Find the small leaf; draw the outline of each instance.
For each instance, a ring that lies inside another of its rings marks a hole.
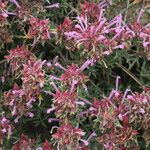
[[[116,126],[122,128],[122,126],[119,121],[120,120],[116,119],[115,124]]]

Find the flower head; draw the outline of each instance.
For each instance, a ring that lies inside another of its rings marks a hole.
[[[16,14],[20,21],[21,20],[23,22],[29,21],[33,16],[34,13],[34,15],[39,13],[40,12],[44,11],[44,5],[43,7],[44,3],[44,0],[31,0],[33,1],[29,0],[19,1],[18,2],[15,0],[9,0],[11,1],[17,6],[15,12],[16,10]]]
[[[3,142],[3,140],[7,135],[9,138],[12,133],[13,126],[11,125],[9,120],[8,119],[4,117],[0,117],[0,140],[2,140]]]
[[[87,15],[80,15],[76,17],[77,23],[71,30],[64,33],[67,39],[67,40],[71,41],[73,40],[76,44],[76,45],[78,49],[81,45],[84,49],[84,51],[88,53],[92,58],[99,59],[103,58],[103,56],[111,54],[113,50],[117,49],[121,49],[125,48],[125,44],[126,40],[130,40],[129,39],[134,37],[134,32],[123,22],[121,14],[115,17],[110,21],[107,20],[104,15],[104,10],[102,9],[100,9],[98,17],[96,21],[91,21],[89,20]],[[121,38],[122,40],[122,42],[121,42],[117,40]]]
[[[41,40],[46,40],[50,38],[49,28],[48,23],[49,25],[49,21],[48,19],[42,20],[41,20],[37,18],[31,18],[30,21],[30,25],[31,25],[29,29],[28,34],[27,33],[28,38],[32,39]]]
[[[22,68],[22,64],[28,63],[26,62],[29,60],[34,60],[35,58],[34,54],[29,51],[28,51],[27,47],[23,45],[24,46],[19,47],[19,46],[15,48],[8,51],[9,53],[9,55],[5,56],[6,60],[9,61],[13,69],[13,70],[17,70]]]
[[[26,135],[22,134],[19,140],[19,143],[18,141],[15,145],[14,143],[13,150],[30,150],[35,148],[35,140],[30,138]]]
[[[51,136],[58,141],[59,148],[62,149],[60,148],[65,148],[70,147],[72,149],[77,149],[79,145],[79,140],[81,140],[81,138],[85,133],[81,130],[83,129],[73,127],[71,124],[67,123],[68,124],[64,124],[62,125],[58,128],[56,133]]]
[[[85,61],[85,63],[80,67],[79,68],[77,64],[72,64],[68,66],[66,67],[68,68],[64,68],[61,64],[57,63],[56,62],[55,66],[60,68],[65,71],[64,72],[60,77],[59,80],[63,82],[61,83],[63,83],[70,86],[73,84],[71,83],[75,81],[77,85],[80,85],[87,81],[88,78],[87,77],[82,71],[89,67],[90,65],[91,67],[94,63],[93,59]]]
[[[150,104],[150,96],[148,95],[144,92],[140,93],[135,93],[131,95],[129,95],[127,96],[129,108],[130,108],[131,115],[130,113],[130,120],[135,123],[143,126],[144,128],[148,128],[150,127],[149,123],[150,123],[149,119],[150,107],[149,108]]]
[[[89,2],[85,1],[85,2],[80,4],[81,12],[82,15],[86,15],[90,17],[90,18],[95,20],[96,19],[98,18],[101,7],[100,9],[99,5],[95,4],[97,3]]]
[[[107,127],[108,128],[112,127],[114,124],[114,120],[116,119],[116,115],[115,108],[110,101],[111,100],[106,99],[98,100],[99,99],[94,99],[94,101],[90,108],[90,112],[91,116],[93,116],[99,118],[100,122],[99,126],[101,130],[102,130]]]
[[[130,127],[124,127],[120,128],[116,130],[111,130],[110,132],[106,133],[96,139],[101,143],[102,143],[105,148],[109,150],[117,148],[123,145],[129,141],[133,140],[134,135],[137,135],[138,134],[136,130],[134,130]]]
[[[65,91],[66,92],[56,91],[55,95],[54,93],[53,96],[53,102],[55,109],[55,113],[57,117],[63,117],[67,116],[71,114],[74,114],[77,110],[77,96],[75,92]]]
[[[26,105],[28,98],[27,100],[27,95],[24,89],[20,89],[16,83],[13,88],[13,89],[10,90],[4,93],[4,105],[9,107],[10,111],[11,109],[12,116],[23,115],[27,110],[28,109]]]
[[[37,90],[41,88],[44,86],[44,81],[45,73],[42,68],[44,63],[46,62],[40,60],[34,61],[30,61],[30,60],[25,64],[23,66],[23,72],[22,70],[23,78],[22,76],[23,83],[23,87],[27,90],[31,91],[33,94],[35,90],[39,91]]]

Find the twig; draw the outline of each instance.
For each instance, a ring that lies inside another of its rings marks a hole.
[[[140,85],[143,90],[145,87],[137,78],[137,77],[126,68],[124,66],[120,64],[116,63],[116,65],[129,75],[130,77]]]

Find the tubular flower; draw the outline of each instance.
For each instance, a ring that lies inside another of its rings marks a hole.
[[[35,140],[30,138],[27,136],[23,134],[22,134],[19,140],[19,143],[18,141],[15,145],[14,143],[13,150],[30,150],[35,149]]]
[[[47,8],[59,8],[60,3],[59,5],[59,3],[55,3],[47,6],[44,7]]]
[[[50,38],[49,28],[48,23],[49,25],[49,21],[48,19],[42,20],[41,20],[37,18],[31,18],[30,21],[30,25],[31,25],[28,32],[27,37],[31,39],[35,39],[37,41],[42,40],[46,40]]]
[[[79,145],[79,141],[85,141],[80,138],[85,134],[82,130],[83,129],[73,127],[71,124],[67,123],[67,124],[62,125],[59,127],[58,128],[56,133],[51,136],[58,141],[58,148],[64,150],[66,149],[67,150],[71,149],[76,150],[78,149]]]
[[[42,68],[42,67],[45,62],[40,60],[34,61],[30,61],[30,60],[25,64],[23,65],[23,69],[22,73],[23,77],[22,78],[23,84],[23,88],[27,91],[29,92],[27,93],[31,93],[32,97],[37,97],[35,96],[39,95],[40,90],[44,85],[45,80],[44,82],[45,73]]]
[[[19,47],[19,46],[14,49],[12,49],[8,51],[9,53],[9,55],[4,57],[6,58],[6,60],[10,62],[10,64],[12,67],[14,71],[21,69],[22,69],[22,64],[28,63],[26,62],[29,60],[34,60],[35,58],[34,54],[29,51],[28,51],[27,47],[23,45],[24,46]]]
[[[72,31],[68,31],[64,33],[66,36],[68,40],[74,40],[78,48],[81,44],[84,48],[85,52],[88,52],[90,56],[98,57],[95,59],[99,59],[103,58],[103,56],[111,54],[115,49],[121,49],[125,48],[125,44],[126,40],[128,40],[134,37],[135,36],[134,32],[125,25],[122,19],[122,16],[120,15],[114,18],[110,21],[108,22],[104,16],[104,10],[102,9],[100,9],[99,18],[98,20],[94,22],[90,22],[88,19],[88,16],[80,16],[76,17],[78,23],[75,26]],[[121,43],[117,41],[119,40],[121,36],[122,41]],[[110,39],[110,34],[113,37],[111,38]]]
[[[11,125],[9,120],[4,117],[0,117],[0,143],[2,143],[4,138],[7,136],[8,137],[10,137],[12,133],[13,126]]]
[[[110,55],[114,50],[119,49],[123,49],[128,48],[128,44],[131,39],[136,36],[136,35],[132,29],[123,21],[122,16],[121,14],[120,14],[112,19],[110,21],[106,19],[104,12],[105,11],[105,7],[108,6],[108,2],[104,1],[102,1],[102,2],[98,4],[87,2],[81,4],[81,14],[76,17],[76,24],[75,24],[71,26],[70,30],[64,32],[65,37],[66,35],[67,42],[74,43],[75,41],[76,45],[74,46],[79,49],[83,49],[83,54],[87,53],[88,57],[89,57],[97,59],[101,59],[105,56]]]
[[[71,86],[73,81],[77,83],[74,83],[80,85],[87,81],[87,76],[82,73],[82,71],[86,68],[87,68],[94,63],[93,60],[87,60],[79,69],[78,65],[74,64],[72,64],[69,66],[67,66],[67,69],[62,66],[61,64],[57,63],[56,62],[55,66],[60,68],[65,71],[64,72],[60,77],[61,78],[57,78],[53,77],[52,75],[52,79],[54,78],[54,79],[62,81],[62,83],[67,85]]]

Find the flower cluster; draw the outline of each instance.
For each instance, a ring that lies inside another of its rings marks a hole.
[[[105,56],[110,55],[114,50],[121,49],[128,49],[130,45],[129,42],[130,41],[134,38],[138,38],[139,37],[143,39],[143,45],[146,50],[146,51],[149,55],[149,44],[150,46],[149,40],[150,42],[149,33],[149,24],[143,26],[138,22],[132,25],[132,24],[127,25],[124,21],[123,17],[120,13],[117,17],[116,15],[111,21],[106,18],[104,13],[106,8],[109,4],[105,1],[101,2],[102,3],[97,4],[90,2],[84,1],[86,2],[80,5],[81,9],[81,10],[80,14],[76,17],[76,21],[75,19],[76,24],[73,24],[69,19],[65,19],[63,23],[60,25],[58,29],[61,29],[61,33],[64,33],[64,35],[67,39],[67,43],[76,43],[76,48],[81,49],[83,49],[83,54],[86,53],[89,57],[94,58],[97,60],[101,59]],[[62,30],[62,27],[64,27],[64,30]],[[140,17],[138,17],[139,21]],[[68,25],[67,27],[65,26]]]
[[[84,105],[84,102],[82,102],[78,101],[78,95],[76,91],[76,90],[78,86],[83,84],[87,79],[87,75],[86,77],[82,72],[84,69],[88,67],[88,66],[93,64],[93,62],[92,60],[88,60],[79,68],[77,65],[73,64],[72,65],[67,67],[67,69],[64,68],[60,63],[56,62],[55,65],[55,66],[60,68],[64,70],[64,73],[60,75],[60,77],[51,76],[50,79],[52,80],[56,80],[60,81],[62,85],[66,86],[67,89],[65,90],[58,89],[54,82],[52,82],[52,84],[56,92],[54,95],[54,93],[52,94],[53,98],[53,108],[55,111],[56,116],[62,118],[66,117],[66,116],[74,114],[77,110],[78,106],[78,104]]]
[[[150,128],[150,120],[148,116],[149,116],[150,112],[150,96],[144,92],[140,93],[133,93],[132,95],[128,95],[128,97],[127,97],[129,102],[130,112],[131,112],[130,117],[133,122],[139,124],[137,125],[145,128]]]
[[[49,108],[47,111],[48,114],[54,111],[56,116],[59,119],[49,119],[49,122],[58,120],[61,120],[61,124],[59,128],[58,126],[57,132],[53,135],[53,138],[58,140],[58,147],[62,149],[73,149],[78,150],[85,149],[81,146],[79,146],[79,140],[85,143],[83,144],[88,146],[88,142],[81,139],[80,139],[84,132],[81,129],[75,128],[69,123],[68,123],[70,119],[70,116],[75,115],[75,114],[78,110],[78,105],[80,105],[84,106],[85,102],[83,101],[79,101],[78,98],[78,94],[77,89],[81,84],[82,86],[87,79],[87,76],[84,75],[82,71],[94,63],[93,60],[87,60],[80,68],[75,64],[70,65],[72,66],[67,66],[67,69],[63,67],[60,63],[56,62],[55,66],[63,70],[65,72],[61,74],[59,78],[55,76],[51,76],[50,79],[52,80],[51,83],[54,89],[55,89],[55,93],[52,93],[53,99],[52,108]],[[55,85],[54,80],[58,80],[61,83],[62,87],[58,88],[56,84]]]
[[[40,60],[34,61],[30,61],[30,60],[25,64],[23,66],[22,75],[23,75],[22,79],[23,83],[23,85],[22,85],[24,89],[27,89],[25,90],[31,93],[31,95],[37,96],[35,95],[38,95],[39,91],[44,85],[44,81],[45,73],[42,68],[42,67],[45,62]]]
[[[150,23],[147,23],[146,17],[149,12],[146,10],[147,4],[145,1],[142,8],[134,8],[135,3],[141,4],[142,0],[122,1],[118,0],[101,0],[95,3],[87,0],[82,3],[69,2],[60,1],[61,10],[56,12],[48,9],[59,8],[59,3],[52,3],[48,0],[0,0],[0,68],[0,107],[0,145],[0,149],[25,150],[82,150],[97,149],[113,150],[146,149],[149,144],[150,118],[150,87],[145,88],[150,82],[145,80],[150,71],[146,68],[150,59]],[[117,76],[115,88],[111,90],[115,74],[122,75],[123,83],[130,76],[130,82],[121,85],[121,89],[125,89],[130,84],[126,91],[119,90],[119,76]],[[136,17],[128,18],[131,10],[139,13]],[[145,142],[141,147],[141,137]],[[64,18],[63,24],[58,25],[62,20]],[[138,84],[133,85],[132,79]],[[142,58],[146,53],[148,60],[143,57]],[[35,132],[31,132],[31,126]],[[122,74],[123,70],[127,75]],[[63,16],[64,12],[68,16]],[[108,95],[110,89],[110,94]]]
[[[41,92],[41,88],[44,86],[45,78],[45,73],[42,68],[45,62],[40,60],[36,60],[35,57],[33,57],[32,53],[24,51],[17,51],[17,52],[13,50],[12,52],[11,50],[11,54],[10,56],[6,56],[7,58],[7,59],[11,60],[11,63],[13,67],[23,66],[21,71],[22,75],[22,87],[20,88],[15,84],[13,89],[11,89],[8,91],[4,93],[4,105],[9,107],[12,112],[12,116],[17,116],[17,119],[23,115],[25,115],[25,114],[31,117],[33,117],[33,114],[30,112],[27,113],[27,112],[31,107],[32,109],[32,103],[36,101],[36,99],[40,97]],[[15,55],[13,52],[16,52],[16,58],[14,57]],[[16,61],[16,63],[14,59],[18,60]],[[32,60],[27,60],[30,59]],[[16,121],[17,123],[17,120],[15,120]]]
[[[99,99],[94,99],[94,103],[93,101],[91,108],[90,106],[90,110],[91,116],[96,116],[100,119],[99,121],[100,123],[99,128],[102,130],[107,127],[108,128],[112,128],[114,123],[114,119],[116,115],[111,103],[110,100],[106,99],[98,100]]]
[[[57,62],[55,65],[57,67],[63,70],[64,72],[65,73],[61,74],[60,78],[57,78],[53,76],[52,75],[51,79],[55,79],[61,81],[63,85],[64,84],[70,86],[71,86],[73,82],[73,85],[75,81],[75,84],[80,85],[84,84],[84,82],[86,82],[88,78],[87,77],[87,76],[82,73],[82,71],[92,65],[94,64],[92,63],[94,63],[92,59],[90,60],[88,60],[79,68],[77,64],[73,64],[69,66],[67,66],[67,69],[63,67],[60,63]]]
[[[27,136],[23,134],[22,134],[19,140],[15,145],[14,143],[13,150],[30,150],[35,148],[35,140],[30,138]]]
[[[150,100],[149,95],[145,92],[141,93],[132,93],[128,88],[124,93],[124,94],[120,91],[118,89],[118,83],[119,77],[117,77],[116,84],[116,88],[115,90],[113,89],[109,97],[101,100],[95,99],[94,100],[90,107],[88,112],[90,116],[90,117],[95,118],[96,116],[95,123],[98,123],[99,129],[101,133],[101,135],[96,139],[101,143],[102,143],[106,150],[118,148],[125,147],[125,144],[132,140],[133,141],[135,140],[134,137],[138,132],[132,128],[135,126],[141,128],[145,127],[143,128],[149,129],[149,119],[148,115],[150,112],[149,104]],[[127,94],[130,92],[132,94]],[[134,126],[130,126],[133,124]],[[129,145],[132,146],[134,145]]]
[[[13,127],[10,123],[10,122],[7,118],[3,117],[0,117],[0,143],[3,143],[3,140],[6,136],[9,137],[11,136]]]
[[[33,53],[32,53],[28,50],[27,46],[23,45],[24,46],[17,47],[8,51],[9,53],[9,55],[5,56],[6,60],[9,62],[12,67],[13,71],[18,71],[16,70],[22,69],[23,65],[23,64],[27,63],[28,60],[34,60],[36,58]]]
[[[77,96],[75,92],[71,92],[67,91],[63,92],[59,91],[55,91],[57,92],[53,95],[53,102],[54,100],[53,105],[54,105],[53,107],[55,108],[55,112],[56,116],[61,118],[69,115],[70,114],[74,114],[77,110]]]
[[[143,8],[140,12],[138,17],[136,21],[132,24],[131,23],[131,27],[135,33],[137,37],[141,39],[142,40],[142,44],[145,49],[145,50],[147,54],[147,59],[150,60],[150,23],[149,23],[145,25],[141,24],[140,20],[142,16],[142,15],[144,12]]]
[[[61,149],[72,149],[77,150],[79,146],[79,141],[85,141],[80,138],[85,134],[82,130],[83,129],[73,127],[71,124],[67,123],[67,124],[62,125],[58,128],[56,133],[51,136],[58,141],[58,148]]]
[[[77,24],[75,24],[73,28],[71,30],[64,33],[68,40],[76,43],[77,47],[83,46],[84,47],[84,51],[91,57],[96,59],[100,59],[104,56],[106,55],[110,55],[114,50],[118,49],[122,49],[126,48],[126,45],[127,41],[135,36],[134,32],[125,24],[123,20],[121,15],[119,15],[115,17],[110,21],[107,20],[104,14],[104,8],[106,4],[101,3],[97,5],[93,3],[86,2],[83,4],[81,4],[81,15],[77,16],[76,19]]]
[[[48,19],[42,20],[41,20],[37,18],[32,18],[28,21],[30,21],[30,25],[31,25],[28,32],[27,37],[31,39],[35,39],[37,41],[42,40],[46,40],[50,38],[49,28],[48,23],[49,25],[49,21]]]
[[[18,85],[15,84],[13,88],[13,89],[10,90],[4,93],[4,99],[5,97],[4,104],[4,105],[9,107],[11,111],[13,117],[14,116],[15,116],[19,114],[19,115],[23,115],[27,108],[26,104],[28,99],[27,98],[27,94],[26,96],[25,90],[19,88]]]
[[[121,149],[121,147],[125,147],[124,148],[126,147],[122,146],[123,145],[130,140],[133,140],[134,142],[133,136],[136,135],[137,135],[137,131],[132,129],[133,128],[127,127],[122,127],[124,128],[116,129],[114,131],[114,129],[109,132],[105,134],[104,134],[98,138],[96,139],[101,143],[103,143],[105,149],[110,150],[117,149]]]

